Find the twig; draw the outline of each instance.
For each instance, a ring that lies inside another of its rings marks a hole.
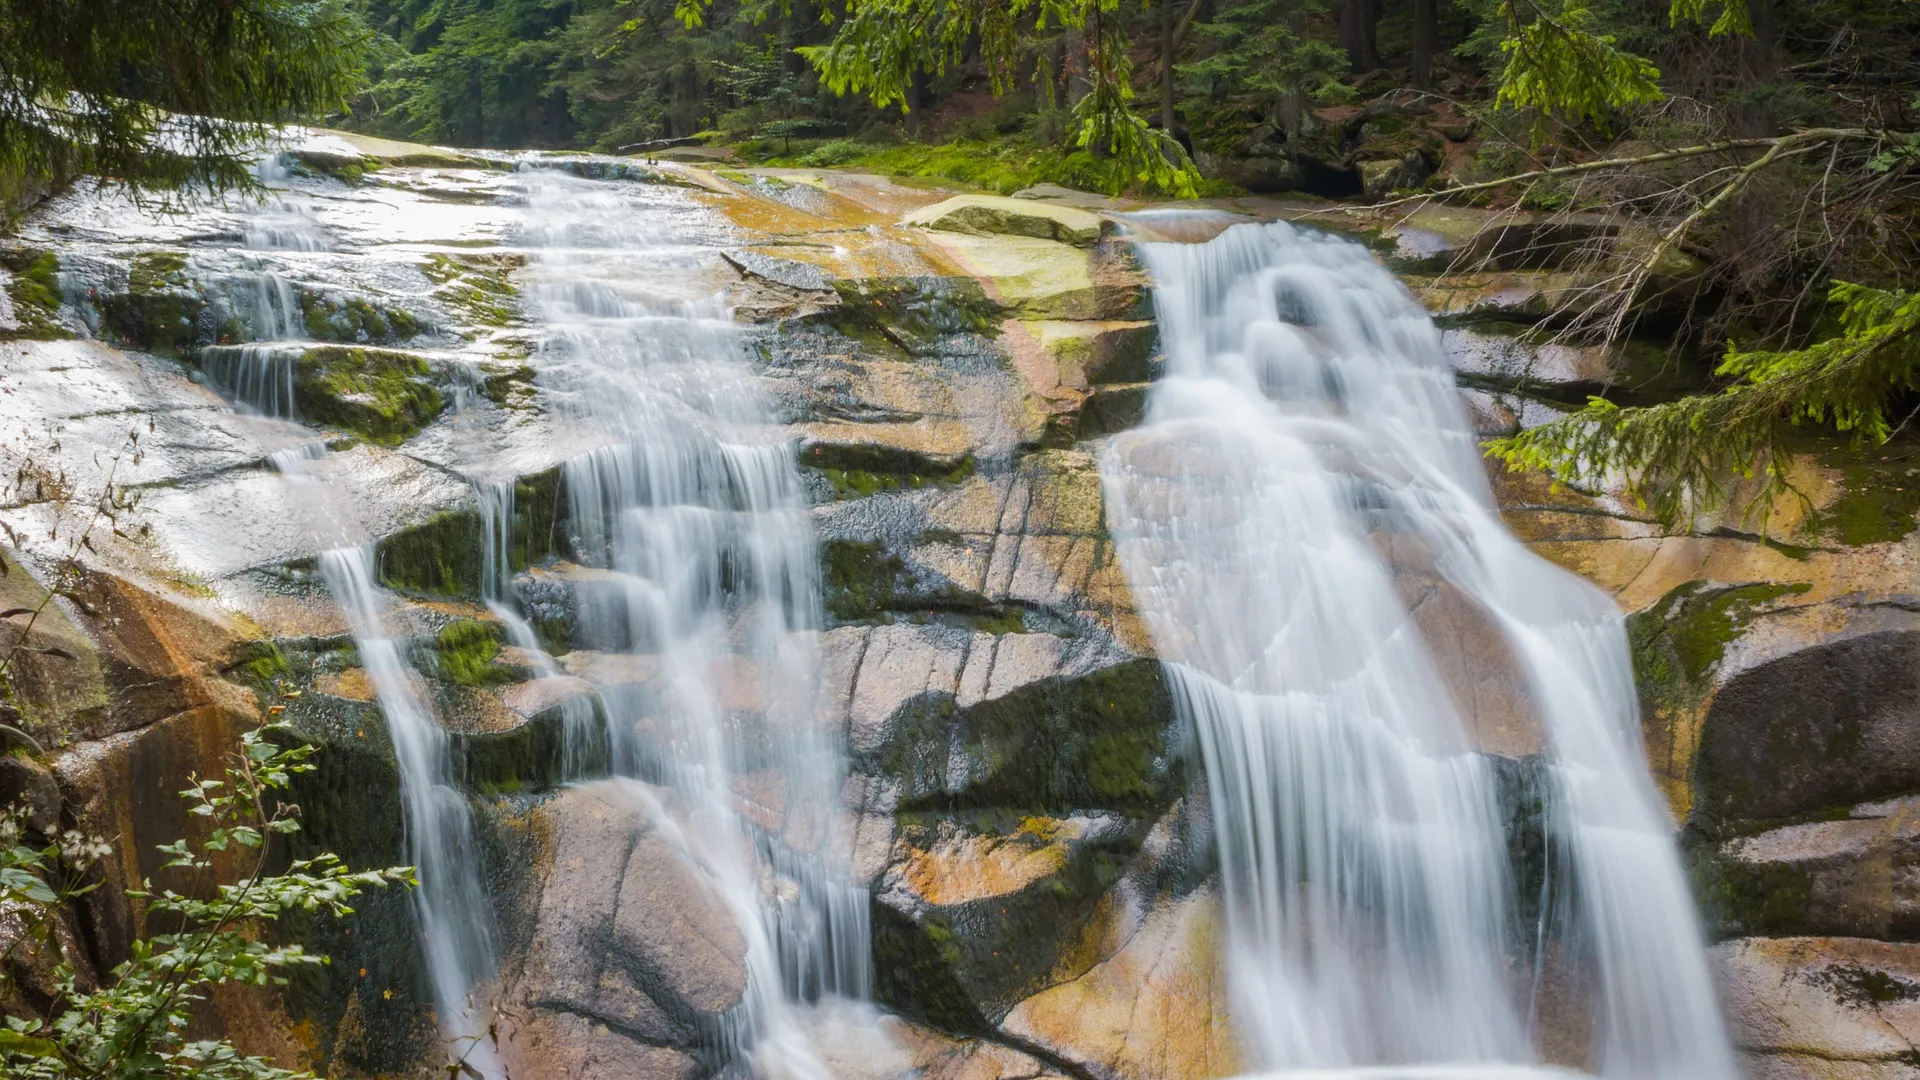
[[[1622,167],[1641,165],[1743,149],[1752,149],[1804,142],[1810,139],[1879,139],[1880,133],[1858,128],[1821,128],[1805,130],[1778,137],[1729,140],[1628,157],[1622,157],[1535,170],[1487,181],[1453,187],[1373,204],[1374,209],[1451,197],[1549,178]],[[1303,216],[1331,212],[1313,211]]]

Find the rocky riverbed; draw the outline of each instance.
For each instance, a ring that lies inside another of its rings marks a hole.
[[[277,704],[289,736],[325,747],[299,795],[310,844],[367,864],[405,861],[394,751],[352,637],[315,573],[316,535],[373,546],[380,581],[406,602],[397,617],[478,819],[501,950],[499,1039],[514,1076],[702,1077],[722,1064],[711,1034],[746,993],[745,942],[673,836],[676,807],[639,780],[567,783],[566,719],[610,687],[648,687],[661,673],[583,613],[600,573],[570,560],[565,463],[608,442],[558,406],[530,330],[526,171],[557,170],[607,185],[611,212],[660,221],[662,260],[643,285],[666,302],[721,296],[747,337],[808,489],[827,624],[818,634],[824,713],[850,755],[838,834],[871,901],[874,994],[893,1044],[874,1075],[1131,1080],[1232,1075],[1238,1057],[1220,971],[1221,912],[1204,781],[1113,552],[1095,458],[1103,438],[1136,423],[1160,361],[1148,283],[1130,247],[1137,237],[1199,238],[1244,218],[1308,217],[1369,241],[1443,324],[1462,390],[1485,434],[1540,420],[1627,372],[1660,394],[1658,363],[1539,342],[1536,322],[1597,275],[1538,255],[1580,224],[1431,208],[1411,215],[1252,199],[1182,213],[1053,191],[990,199],[833,171],[743,170],[585,156],[506,157],[312,133],[290,145],[269,202],[167,213],[85,183],[38,206],[0,246],[0,513],[7,563],[46,575],[66,556],[82,569],[16,661],[20,727],[38,744],[0,760],[0,796],[116,842],[101,888],[71,911],[61,942],[82,972],[109,970],[149,926],[125,888],[161,874],[155,847],[190,828],[174,793]],[[1495,478],[1508,524],[1536,550],[1613,592],[1629,618],[1650,762],[1681,828],[1736,1042],[1764,1078],[1920,1076],[1920,880],[1912,840],[1920,821],[1920,595],[1913,578],[1920,472],[1896,445],[1870,456],[1813,445],[1795,467],[1798,496],[1671,535],[1608,494],[1556,491],[1536,475]],[[342,925],[299,929],[336,962],[282,995],[225,994],[210,1018],[248,1048],[345,1077],[430,1071],[440,1054],[405,899],[383,896]],[[1513,667],[1482,616],[1412,566],[1399,583],[1482,750],[1524,768],[1539,747]],[[483,491],[513,491],[498,556],[557,671],[515,645],[483,598]],[[820,807],[792,804],[776,772],[734,776],[737,808],[765,845],[799,847]],[[334,493],[325,527],[270,463],[291,451]],[[245,378],[286,385],[291,409],[232,407]],[[0,607],[36,607],[45,589],[18,572],[0,579]],[[1590,1064],[1578,1024],[1543,1042],[1572,1068]],[[109,482],[120,510],[79,539]],[[47,974],[16,957],[29,999]]]

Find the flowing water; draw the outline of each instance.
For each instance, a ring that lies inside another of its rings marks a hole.
[[[1204,758],[1226,897],[1230,988],[1247,1066],[1291,1075],[1548,1077],[1547,1058],[1625,1080],[1731,1080],[1735,1075],[1667,818],[1643,766],[1625,638],[1610,598],[1529,553],[1502,526],[1433,323],[1362,247],[1289,229],[1240,225],[1205,244],[1145,244],[1168,363],[1142,427],[1115,437],[1101,458],[1109,520],[1128,574]],[[539,405],[589,447],[561,461],[566,560],[536,583],[571,590],[574,642],[556,659],[537,630],[515,546],[517,480],[468,476],[483,527],[481,598],[540,677],[584,676],[594,692],[560,696],[565,780],[620,776],[724,897],[747,942],[748,992],[712,1035],[718,1060],[774,1080],[843,1077],[849,1047],[878,1045],[868,997],[868,895],[851,881],[841,807],[848,766],[819,709],[820,561],[794,456],[749,360],[752,332],[737,325],[705,275],[728,234],[677,188],[576,177],[534,158],[511,181]],[[324,443],[276,453],[272,466],[306,493],[307,530],[386,719],[400,770],[408,855],[423,883],[413,896],[442,1035],[487,1079],[503,1075],[484,1040],[499,963],[473,810],[372,558],[320,478]],[[200,364],[240,407],[270,417],[298,417],[293,378],[306,338],[299,288],[337,254],[313,202],[291,193],[269,201],[244,229],[247,251],[214,291],[219,312],[247,328],[240,342],[203,349]],[[1500,642],[1538,758],[1495,758],[1483,719],[1458,707],[1441,650],[1414,610],[1416,596],[1455,595]],[[1568,996],[1591,1003],[1587,1059],[1547,1052]],[[1535,830],[1545,857],[1515,869],[1514,830]]]
[[[1124,564],[1205,758],[1226,891],[1233,1012],[1250,1066],[1284,1071],[1397,1065],[1513,1067],[1537,1062],[1545,982],[1572,977],[1593,1003],[1590,1066],[1620,1080],[1716,1080],[1736,1076],[1668,819],[1644,767],[1625,632],[1609,597],[1527,551],[1502,525],[1432,320],[1360,245],[1277,226],[1237,225],[1205,245],[1145,244],[1168,364],[1142,427],[1116,437],[1101,461],[1111,523]],[[1540,827],[1549,856],[1538,883],[1517,880],[1508,861],[1506,788],[1474,725],[1458,709],[1402,587],[1422,572],[1480,615],[1509,650],[1540,741]]]
[[[714,242],[671,189],[594,182],[547,170],[523,171],[527,194],[526,240],[537,255],[525,276],[540,334],[534,362],[546,398],[610,442],[563,464],[572,554],[595,573],[576,584],[580,634],[649,677],[601,684],[611,771],[662,785],[688,800],[687,845],[728,898],[748,937],[748,995],[721,1035],[723,1053],[744,1055],[765,1075],[828,1076],[801,1029],[793,1004],[826,996],[864,998],[868,966],[865,892],[846,882],[837,807],[845,769],[835,735],[822,727],[817,706],[815,636],[820,620],[818,557],[791,446],[775,426],[746,357],[743,334],[718,300],[685,285]],[[775,820],[748,825],[739,811],[745,802],[772,809]],[[506,498],[495,495],[495,521],[511,518]]]

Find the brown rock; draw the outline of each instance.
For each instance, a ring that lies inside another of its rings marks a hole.
[[[1737,1047],[1749,1056],[1754,1075],[1776,1080],[1825,1080],[1832,1077],[1911,1077],[1920,1074],[1912,1059],[1920,1031],[1920,946],[1837,938],[1747,939],[1726,942],[1713,950],[1732,1036]]]
[[[656,830],[640,836],[629,857],[613,924],[612,945],[634,966],[645,972],[648,984],[678,1000],[694,1012],[716,1017],[740,1003],[746,987],[745,940],[729,902],[671,839]]]
[[[584,1017],[569,1014],[543,1012],[524,1018],[501,1033],[499,1055],[514,1080],[691,1080],[701,1072],[697,1060],[685,1051],[641,1042]]]
[[[1026,1043],[1040,1046],[1103,1080],[1159,1080],[1166,1077],[1216,1077],[1232,1075],[1239,1069],[1220,966],[1222,947],[1218,899],[1211,891],[1194,893],[1177,902],[1155,907],[1119,949],[1078,979],[1058,985],[1018,1004],[1002,1023],[1002,1030]]]

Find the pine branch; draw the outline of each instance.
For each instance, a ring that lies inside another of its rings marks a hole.
[[[1623,409],[1601,398],[1591,399],[1585,408],[1551,423],[1487,443],[1488,455],[1503,460],[1511,471],[1545,470],[1559,483],[1598,487],[1615,483],[1665,525],[1677,525],[1728,500],[1728,477],[1745,479],[1764,469],[1765,481],[1752,506],[1763,514],[1772,498],[1788,488],[1785,429],[1801,423],[1829,424],[1861,445],[1884,443],[1893,433],[1888,413],[1895,396],[1920,386],[1920,294],[1893,292],[1835,281],[1827,298],[1839,307],[1840,332],[1806,348],[1782,352],[1743,352],[1730,348],[1717,373],[1740,380],[1718,393],[1697,395],[1655,406]]]
[[[1746,149],[1771,148],[1783,142],[1794,143],[1811,140],[1882,139],[1883,133],[1855,128],[1821,128],[1803,130],[1785,136],[1728,140],[1632,156],[1612,158],[1535,170],[1487,181],[1452,187],[1373,204],[1375,209],[1448,198],[1527,183],[1547,178],[1573,175],[1609,169],[1623,168]]]

